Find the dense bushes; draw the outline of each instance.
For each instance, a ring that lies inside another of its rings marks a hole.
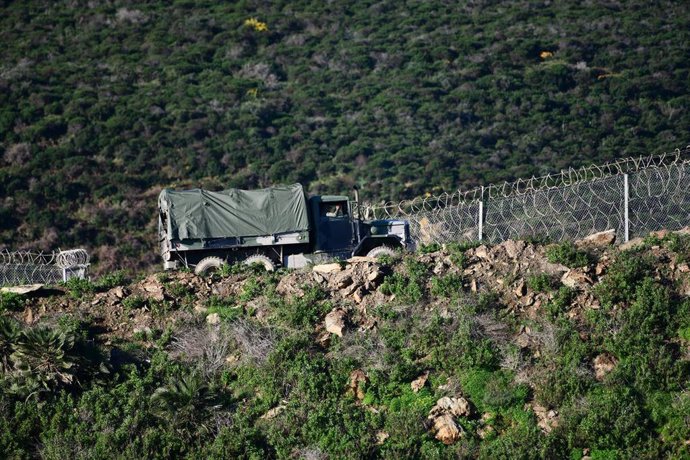
[[[368,305],[369,327],[349,327],[342,336],[323,334],[324,316],[342,301],[314,284],[295,286],[301,292],[288,299],[276,293],[281,273],[259,275],[251,270],[228,271],[218,276],[243,284],[231,293],[211,295],[203,305],[208,313],[219,313],[221,324],[213,327],[188,315],[160,336],[138,335],[123,339],[110,335],[108,347],[93,336],[94,318],[70,315],[29,328],[9,318],[20,315],[16,307],[0,315],[0,450],[10,458],[111,458],[114,452],[126,458],[486,458],[656,458],[682,458],[687,448],[690,369],[683,332],[690,324],[690,305],[645,248],[615,255],[593,291],[601,305],[582,313],[579,288],[557,287],[550,277],[535,273],[528,287],[548,301],[539,306],[534,316],[517,314],[505,305],[499,292],[470,293],[454,268],[442,276],[434,275],[430,266],[413,257],[389,260],[383,304]],[[435,440],[428,414],[442,396],[464,397],[471,415],[455,417],[463,436],[452,446]],[[166,295],[175,298],[160,314],[163,318],[175,308],[191,312],[190,286],[161,275]],[[600,375],[594,363],[602,355],[615,365]],[[117,277],[93,283],[93,291],[123,281]],[[93,293],[83,288],[75,303],[82,304]],[[139,309],[155,307],[151,299],[141,298]],[[544,421],[552,412],[557,424]],[[352,320],[361,313],[353,304]]]
[[[162,186],[257,187],[279,182],[305,182],[310,191],[343,193],[354,184],[367,184],[367,200],[398,199],[500,181],[620,157],[668,151],[688,143],[687,41],[672,32],[688,29],[684,5],[668,1],[653,4],[637,0],[621,8],[600,4],[503,2],[498,6],[427,2],[401,7],[394,2],[338,4],[303,0],[282,4],[195,2],[131,4],[96,2],[85,9],[81,4],[36,0],[28,2],[5,2],[0,20],[0,63],[0,195],[9,198],[0,203],[0,244],[52,247],[91,246],[103,273],[122,266],[148,266],[155,263],[155,194]],[[268,28],[261,31],[246,23],[251,17]]]

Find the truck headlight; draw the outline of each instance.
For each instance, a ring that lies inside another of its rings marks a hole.
[[[370,229],[370,233],[373,235],[375,235],[379,233],[379,231],[378,227],[372,226]]]

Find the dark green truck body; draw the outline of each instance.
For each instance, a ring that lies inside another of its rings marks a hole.
[[[251,191],[234,189],[215,192],[199,189],[181,191],[163,190],[159,196],[159,241],[165,268],[170,269],[181,266],[193,267],[206,257],[214,257],[230,263],[244,260],[255,255],[265,256],[276,265],[298,267],[314,261],[336,257],[340,258],[366,254],[376,247],[410,248],[409,227],[406,221],[392,220],[365,222],[352,214],[352,204],[347,196],[313,196],[308,199],[300,183]]]

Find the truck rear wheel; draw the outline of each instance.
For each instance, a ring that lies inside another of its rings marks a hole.
[[[266,271],[271,272],[275,271],[275,265],[273,261],[268,257],[264,255],[259,254],[255,254],[246,258],[243,262],[244,265],[250,266],[254,264],[260,264],[264,267]]]
[[[225,263],[220,257],[211,256],[203,259],[196,265],[195,270],[195,274],[200,275],[204,275],[209,273],[218,269]]]
[[[381,256],[395,256],[396,252],[393,248],[389,246],[384,245],[380,246],[374,248],[367,253],[367,257],[377,258]]]

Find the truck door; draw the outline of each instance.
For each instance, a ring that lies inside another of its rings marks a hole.
[[[317,228],[318,250],[328,252],[332,252],[347,251],[351,249],[353,244],[353,232],[350,214],[349,203],[346,199],[341,201],[322,201],[319,203]]]

